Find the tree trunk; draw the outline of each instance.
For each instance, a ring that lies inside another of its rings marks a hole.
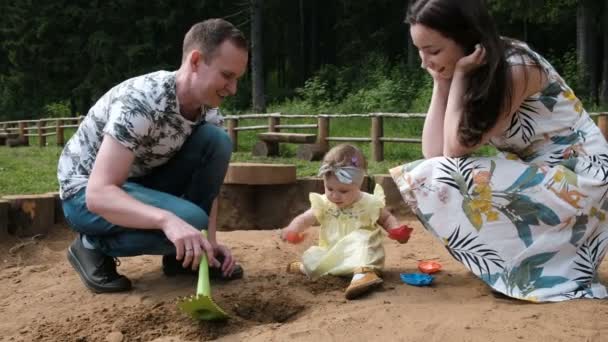
[[[262,12],[263,0],[252,0],[251,5],[251,58],[252,80],[252,97],[253,111],[259,113],[266,113],[264,82],[263,59],[263,48],[262,41],[263,35],[262,27],[263,19]]]
[[[593,0],[583,0],[579,2],[577,10],[577,62],[579,67],[578,72],[578,80],[584,95],[588,96],[593,104],[597,104],[598,86],[598,79],[597,75],[598,69],[597,64],[597,49],[595,36],[593,10]]]
[[[418,64],[417,53],[416,47],[414,45],[411,36],[409,32],[409,27],[408,25],[407,40],[407,66],[411,68],[415,67]]]
[[[608,0],[604,0],[603,4],[603,8],[601,26],[603,41],[603,55],[601,59],[602,61],[602,77],[600,93],[599,95],[600,105],[605,108],[608,108]]]
[[[311,74],[315,72],[318,68],[319,64],[319,34],[318,36],[319,24],[318,18],[319,14],[317,0],[313,0],[310,2],[311,6],[311,14],[310,39],[311,43],[310,47],[309,68]]]
[[[416,67],[419,61],[417,57],[417,50],[413,43],[410,32],[409,31],[410,26],[406,24],[407,28],[406,34],[407,40],[407,66],[410,68]],[[408,0],[407,5],[406,14],[413,2],[413,0]]]
[[[309,73],[308,67],[309,67],[307,60],[305,35],[306,31],[306,17],[305,13],[304,0],[299,0],[299,42],[300,58],[300,62],[302,67],[300,72],[301,78],[298,79],[298,82],[303,84],[306,77]]]

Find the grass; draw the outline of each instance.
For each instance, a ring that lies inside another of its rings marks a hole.
[[[36,194],[54,191],[58,191],[57,178],[57,164],[58,158],[61,152],[61,148],[56,146],[38,147],[26,147],[10,148],[1,146],[0,149],[0,195],[21,194]]]
[[[29,147],[11,148],[0,146],[0,195],[45,193],[58,190],[56,173],[58,158],[61,152],[61,147],[54,146],[55,140],[50,136],[45,147],[37,147],[37,142],[35,138],[31,138]],[[298,177],[315,176],[321,162],[311,162],[300,160],[295,157],[297,145],[293,144],[280,144],[280,157],[272,158],[252,157],[251,152],[252,147],[257,141],[256,134],[260,131],[241,131],[238,135],[238,151],[233,153],[232,161],[244,162],[279,163],[296,164]],[[422,158],[421,148],[420,144],[396,143],[384,143],[384,161],[378,162],[368,161],[368,171],[369,175],[380,174],[386,174],[390,168],[414,160]],[[330,124],[330,136],[335,137],[370,137],[371,120],[367,118],[332,118]],[[391,137],[416,138],[421,136],[423,120],[419,119],[412,119],[384,118],[384,136]],[[239,121],[239,126],[265,125],[267,120],[252,119]],[[280,124],[291,124],[314,123],[313,119],[284,119]],[[369,143],[353,143],[363,150],[364,154],[369,158],[371,154]],[[493,153],[493,148],[484,148],[478,154],[483,155],[489,155]],[[315,133],[315,129],[297,131]]]
[[[58,191],[57,173],[57,166],[58,158],[61,152],[61,148],[56,146],[38,147],[27,147],[9,148],[0,146],[0,195],[27,194],[36,194],[54,191]],[[252,157],[250,152],[233,152],[232,161],[242,162],[279,163],[296,164],[298,177],[315,176],[321,162],[309,162],[295,158],[295,152],[286,150],[282,145],[283,152],[281,157],[274,158],[266,157]],[[369,162],[369,174],[387,173],[389,168],[398,165],[399,161],[386,161],[380,162]]]

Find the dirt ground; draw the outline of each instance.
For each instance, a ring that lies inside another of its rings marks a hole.
[[[278,231],[245,231],[219,232],[219,239],[231,247],[245,269],[245,277],[237,282],[212,284],[213,299],[232,316],[227,322],[197,322],[178,311],[175,303],[178,298],[195,293],[194,277],[167,278],[162,275],[159,256],[123,258],[119,271],[133,280],[134,290],[121,294],[93,294],[85,288],[66,260],[65,252],[74,235],[64,227],[55,227],[49,236],[35,239],[5,238],[0,244],[0,340],[7,341],[196,341],[204,340],[239,341],[515,341],[599,341],[608,337],[608,300],[583,300],[546,304],[533,304],[495,297],[486,286],[450,257],[446,250],[415,221],[404,220],[416,229],[408,245],[399,245],[391,240],[386,239],[387,259],[384,285],[378,291],[354,301],[345,300],[342,293],[349,280],[329,277],[315,282],[284,272],[286,263],[297,258],[313,241],[309,239],[300,245],[289,245],[278,240]],[[399,273],[417,271],[417,261],[431,258],[444,265],[431,287],[414,287],[401,283]],[[599,274],[608,280],[608,263],[604,262]]]

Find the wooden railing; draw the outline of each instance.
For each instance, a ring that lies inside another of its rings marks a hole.
[[[80,116],[78,117],[49,118],[34,120],[21,120],[0,122],[0,134],[5,134],[10,137],[15,136],[22,140],[27,142],[29,137],[37,137],[38,145],[42,147],[47,145],[46,141],[48,136],[56,136],[56,142],[58,146],[63,146],[65,142],[65,128],[78,128],[84,117]]]
[[[322,150],[328,150],[330,142],[370,142],[371,159],[375,161],[382,161],[384,157],[384,143],[421,143],[421,138],[388,137],[384,135],[384,118],[421,119],[426,115],[422,113],[385,113],[351,114],[287,115],[278,113],[270,113],[266,114],[247,114],[226,116],[226,126],[236,151],[238,144],[238,133],[242,131],[258,131],[277,132],[281,130],[317,129],[317,143]],[[47,146],[46,138],[50,136],[56,136],[57,145],[62,146],[65,142],[65,128],[77,128],[84,117],[51,118],[35,120],[23,120],[0,122],[0,134],[16,135],[22,139],[32,137],[38,137],[38,146]],[[342,120],[354,118],[370,118],[370,136],[355,136],[343,137],[330,135],[330,119]],[[590,113],[589,115],[597,119],[597,123],[604,136],[608,139],[608,113]],[[305,124],[281,124],[281,119],[314,119],[317,123]],[[239,124],[243,121],[252,120],[267,119],[267,125],[243,126]]]
[[[321,150],[327,151],[329,147],[329,142],[333,141],[340,142],[370,142],[371,159],[375,161],[380,161],[384,160],[384,143],[421,143],[421,138],[388,137],[384,135],[384,118],[400,118],[405,119],[420,118],[424,118],[427,114],[419,113],[380,113],[358,114],[330,114],[308,115],[283,115],[279,113],[270,113],[268,114],[247,114],[235,116],[227,116],[226,118],[228,132],[232,140],[236,152],[238,145],[238,132],[243,131],[255,130],[260,131],[277,132],[281,129],[286,129],[295,130],[317,128],[317,143]],[[330,136],[330,119],[347,119],[351,118],[368,118],[371,120],[370,127],[370,136],[358,137],[353,136],[347,137]],[[608,139],[608,113],[590,113],[589,115],[596,118],[599,127],[604,136]],[[316,119],[317,124],[281,124],[281,119]],[[268,125],[240,126],[240,121],[249,119],[268,119]]]

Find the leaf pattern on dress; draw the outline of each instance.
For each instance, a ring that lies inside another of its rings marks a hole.
[[[546,252],[533,255],[523,260],[516,266],[510,269],[505,270],[501,278],[506,285],[508,292],[512,295],[516,296],[516,289],[525,299],[531,293],[539,289],[554,287],[569,280],[561,276],[544,276],[543,273],[544,268],[542,266],[553,258],[558,252]]]
[[[508,138],[513,138],[519,134],[525,143],[530,143],[531,137],[535,135],[535,128],[536,122],[534,118],[538,113],[532,103],[537,101],[533,99],[525,99],[521,106],[512,116],[510,125],[507,129],[507,134]]]
[[[581,246],[577,252],[578,259],[573,262],[577,266],[573,269],[581,273],[581,275],[573,280],[577,282],[581,287],[582,289],[586,289],[590,287],[593,282],[598,282],[598,277],[597,270],[602,260],[605,249],[602,245],[608,238],[600,238],[601,234],[598,234],[588,240]]]
[[[497,251],[491,249],[484,244],[479,242],[477,236],[470,232],[461,237],[461,229],[459,225],[454,230],[452,234],[445,240],[445,244],[448,251],[455,259],[467,265],[470,270],[479,275],[492,275],[495,271],[504,269],[504,262],[500,257]]]
[[[474,159],[470,159],[466,157],[464,158],[446,158],[444,162],[440,163],[440,170],[444,172],[447,176],[435,178],[440,182],[450,186],[460,191],[465,197],[469,194],[473,184],[472,171],[478,167],[473,165]]]

